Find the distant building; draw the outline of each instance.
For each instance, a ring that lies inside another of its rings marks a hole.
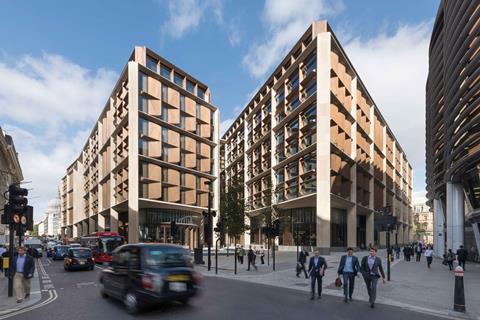
[[[433,214],[430,210],[426,203],[414,204],[413,210],[414,228],[415,231],[414,236],[414,240],[418,240],[425,244],[433,244],[434,239],[433,234],[434,236],[433,223]]]
[[[22,181],[23,179],[22,171],[20,165],[17,152],[16,152],[12,137],[8,135],[0,128],[0,194],[4,194],[7,191],[10,184]],[[4,243],[8,242],[8,230],[7,226],[0,224],[0,243]],[[3,197],[0,197],[0,209],[5,205],[6,201]]]

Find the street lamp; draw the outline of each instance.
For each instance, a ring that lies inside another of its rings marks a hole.
[[[213,218],[216,214],[212,209],[211,199],[212,195],[211,188],[210,189],[212,181],[208,180],[204,182],[206,183],[205,184],[208,188],[208,210],[207,212],[203,211],[204,219],[204,236],[206,243],[207,241],[208,249],[208,271],[210,271],[211,267],[211,249],[213,233]],[[206,222],[205,220],[206,217]]]

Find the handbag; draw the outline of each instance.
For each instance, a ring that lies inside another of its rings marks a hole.
[[[337,277],[335,281],[335,286],[337,287],[341,287],[342,285],[342,281],[340,277]]]

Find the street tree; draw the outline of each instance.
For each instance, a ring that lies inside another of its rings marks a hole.
[[[244,188],[243,182],[237,177],[233,176],[227,183],[226,188],[221,191],[220,204],[220,219],[223,219],[226,233],[231,237],[235,239],[235,245],[245,231],[249,230],[249,226],[245,222],[245,211]]]

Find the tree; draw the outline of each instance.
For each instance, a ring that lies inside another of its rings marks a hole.
[[[223,220],[225,225],[225,230],[227,234],[235,239],[235,243],[245,231],[249,229],[249,227],[245,222],[245,213],[244,190],[244,184],[237,176],[233,176],[227,183],[225,190],[222,190],[220,200],[220,214],[219,218]]]
[[[32,236],[38,236],[38,224],[35,224],[33,227]]]

